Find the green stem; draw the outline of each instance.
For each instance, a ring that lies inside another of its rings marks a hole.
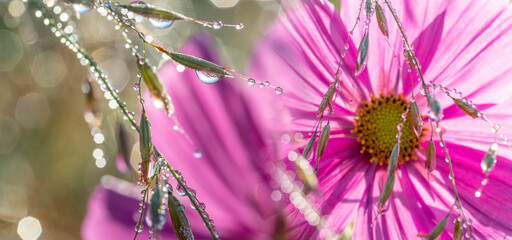
[[[140,228],[142,224],[142,217],[144,214],[146,204],[146,199],[148,196],[148,191],[151,184],[155,178],[156,175],[152,177],[149,183],[144,191],[144,194],[142,200],[142,210],[140,214],[138,223],[136,229],[136,233],[134,237],[134,240],[137,238],[139,231],[138,231]]]
[[[384,0],[393,17],[400,31],[405,43],[407,48],[408,54],[411,54],[411,56],[420,76],[420,78],[422,82],[423,87],[428,94],[429,90],[428,86],[424,80],[423,74],[420,67],[419,62],[414,52],[410,46],[409,42],[397,16],[391,5],[388,0]]]
[[[448,159],[450,172],[451,181],[453,186],[454,193],[456,198],[456,201],[459,202],[461,206],[462,206],[458,193],[456,186],[455,180],[452,163],[451,158],[449,155],[449,152],[442,136],[443,135],[441,131],[437,131],[439,136],[445,152],[446,154],[446,158]],[[436,122],[436,127],[439,128],[438,122],[437,124]]]

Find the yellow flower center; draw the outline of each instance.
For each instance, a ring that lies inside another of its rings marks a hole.
[[[402,96],[386,96],[382,95],[378,98],[372,97],[371,102],[362,102],[362,107],[357,111],[356,126],[352,132],[357,134],[357,139],[361,144],[361,153],[367,152],[371,155],[370,162],[376,161],[381,165],[385,163],[389,163],[389,157],[394,146],[397,141],[398,125],[403,122],[402,115],[407,109],[408,101]],[[411,121],[411,115],[409,111],[401,131],[401,138],[399,163],[403,163],[411,159],[417,159],[413,153],[416,149],[420,148],[416,134],[415,135]]]

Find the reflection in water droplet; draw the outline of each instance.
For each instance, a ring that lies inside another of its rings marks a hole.
[[[186,194],[182,186],[178,184],[176,188],[176,193],[181,196],[185,196]]]
[[[87,6],[82,4],[76,3],[74,4],[73,5],[73,9],[77,12],[81,14],[84,14],[90,11],[92,9]]]
[[[206,72],[196,71],[196,73],[199,79],[200,80],[205,83],[210,84],[212,84],[217,82],[224,76],[222,75]]]
[[[236,25],[236,29],[239,30],[243,29],[244,27],[243,23],[240,23]]]
[[[134,1],[129,4],[129,5],[137,7],[146,7],[149,5],[146,2],[142,1]]]
[[[199,148],[197,148],[194,150],[194,154],[193,154],[195,158],[201,158],[203,155],[203,153],[201,149]]]
[[[222,28],[223,24],[221,21],[215,21],[213,24],[213,28],[216,30],[218,30]]]
[[[173,25],[174,21],[170,20],[162,19],[152,18],[148,18],[149,23],[155,27],[156,28],[162,29],[167,28]]]
[[[275,88],[275,92],[277,95],[281,95],[283,93],[283,89],[281,87],[277,87]]]

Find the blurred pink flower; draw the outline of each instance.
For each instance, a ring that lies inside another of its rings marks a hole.
[[[370,163],[370,154],[360,152],[361,146],[354,132],[356,112],[372,96],[386,96],[403,94],[409,102],[412,88],[419,92],[420,84],[415,78],[413,86],[402,53],[402,38],[396,24],[383,3],[389,28],[389,44],[379,30],[376,22],[372,22],[369,29],[370,36],[369,55],[366,68],[359,76],[355,76],[357,48],[362,38],[363,18],[354,33],[342,63],[342,91],[336,101],[331,119],[331,136],[318,169],[319,188],[315,202],[326,219],[326,226],[339,233],[354,220],[353,239],[416,239],[418,233],[429,233],[446,214],[455,200],[444,152],[436,135],[434,139],[437,149],[437,168],[430,176],[431,182],[424,168],[425,156],[424,149],[412,152],[418,158],[398,165],[393,192],[389,201],[389,210],[378,218],[374,227],[371,223],[376,216],[376,207],[387,173],[387,167]],[[511,100],[512,48],[512,17],[509,0],[494,1],[396,0],[393,4],[413,45],[426,80],[462,92],[478,106],[492,120],[503,125],[510,137],[512,127]],[[313,133],[319,103],[333,80],[345,41],[356,19],[360,1],[341,1],[341,14],[327,1],[297,1],[286,9],[284,15],[255,49],[256,56],[252,66],[252,75],[261,80],[267,80],[284,88],[287,93],[279,97],[288,112],[285,116],[286,124],[277,129],[283,133],[301,133],[307,137]],[[441,123],[446,143],[453,161],[457,186],[464,210],[472,220],[476,239],[508,239],[512,234],[512,205],[509,198],[512,193],[512,153],[502,143],[498,152],[498,161],[480,198],[474,196],[484,177],[480,168],[480,161],[496,137],[484,121],[469,118],[448,98],[438,92],[436,96],[444,110],[444,117]],[[296,218],[296,238],[311,239],[319,232],[301,218]],[[454,210],[440,239],[451,239],[454,227],[453,219],[457,217]],[[301,153],[309,137],[300,143],[291,149],[287,144],[283,149]],[[419,96],[416,101],[425,115],[427,106],[425,97]],[[421,144],[425,150],[429,139],[423,137]]]
[[[147,115],[151,123],[152,139],[155,145],[173,166],[181,172],[188,186],[197,191],[197,198],[206,205],[206,211],[219,231],[221,239],[270,239],[278,229],[278,203],[270,198],[269,176],[263,171],[263,166],[268,163],[273,150],[267,148],[266,121],[261,121],[263,113],[254,100],[248,100],[250,94],[244,94],[239,82],[228,80],[223,80],[213,85],[199,81],[194,71],[189,68],[180,73],[174,63],[168,63],[157,73],[174,101],[176,115],[182,125],[183,129],[195,144],[191,144],[173,128],[174,124],[164,111],[156,108],[151,104],[149,94],[145,94]],[[138,215],[138,205],[136,200],[122,195],[112,190],[99,187],[93,194],[89,202],[89,206],[82,230],[82,234],[85,239],[125,239],[133,238],[136,221],[131,215]],[[216,56],[211,38],[204,35],[199,35],[185,45],[181,52],[215,62],[220,62]],[[191,209],[188,197],[178,197],[185,207],[196,240],[212,238],[196,210]],[[162,239],[175,239],[168,217],[162,235]],[[194,156],[197,147],[201,147],[202,157],[198,158]],[[148,238],[147,225],[140,238]],[[175,180],[170,180],[176,188]]]

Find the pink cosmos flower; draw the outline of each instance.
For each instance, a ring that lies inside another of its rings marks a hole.
[[[279,229],[277,210],[278,203],[270,199],[269,177],[262,169],[272,152],[267,149],[265,130],[268,122],[261,120],[263,113],[255,100],[249,100],[250,94],[245,94],[236,81],[223,80],[213,86],[199,81],[194,71],[189,69],[179,72],[174,63],[169,63],[160,70],[158,74],[172,98],[174,103],[177,117],[181,123],[184,131],[189,135],[194,144],[189,143],[183,136],[173,129],[174,124],[164,111],[156,108],[149,101],[149,94],[144,95],[147,100],[146,110],[151,126],[153,143],[176,169],[180,170],[188,186],[196,190],[198,199],[206,204],[206,211],[221,235],[221,239],[270,239]],[[133,239],[136,221],[134,216],[138,216],[138,201],[132,197],[120,194],[118,184],[110,184],[109,188],[99,187],[93,194],[89,202],[88,212],[82,227],[82,235],[84,239]],[[204,35],[199,35],[186,44],[181,52],[215,62],[219,62],[214,53],[214,45],[210,39]],[[191,223],[192,230],[196,239],[212,239],[197,211],[191,209],[188,198],[177,196],[175,187],[174,194],[186,208],[186,213]],[[175,239],[168,216],[161,239]],[[193,156],[197,146],[201,148],[202,156],[198,158]],[[145,231],[140,235],[142,239],[148,239],[148,227],[144,225]]]
[[[364,133],[367,122],[357,122],[358,109],[363,109],[374,95],[372,114],[392,105],[402,94],[406,107],[411,98],[411,91],[417,94],[422,86],[415,76],[412,82],[402,52],[402,37],[388,9],[382,2],[389,29],[389,38],[383,37],[374,19],[369,28],[369,55],[366,68],[360,75],[355,76],[357,48],[363,36],[363,18],[354,32],[342,62],[341,91],[334,105],[330,122],[331,135],[318,168],[319,187],[315,203],[326,218],[326,226],[339,234],[349,223],[353,222],[353,239],[417,239],[417,233],[429,233],[447,214],[455,199],[444,152],[437,134],[433,138],[436,146],[437,168],[429,175],[425,169],[425,150],[430,138],[430,126],[424,125],[427,130],[419,143],[423,150],[402,138],[402,145],[409,147],[397,168],[396,177],[387,212],[379,216],[373,227],[372,222],[376,216],[376,207],[387,175],[387,164],[379,165],[369,162],[372,158],[385,163],[386,159],[381,159],[375,154],[380,148],[389,150],[388,157],[395,140],[396,123],[391,124],[384,130],[366,136],[370,143],[363,144],[358,129]],[[508,0],[493,1],[397,0],[392,3],[401,20],[408,38],[412,43],[426,80],[461,92],[475,103],[490,120],[501,123],[506,134],[512,134],[511,94],[512,54],[512,15]],[[287,123],[278,130],[285,134],[296,133],[311,137],[317,117],[318,106],[334,78],[344,44],[357,17],[360,1],[341,1],[341,14],[327,1],[304,0],[295,2],[256,48],[256,55],[251,75],[283,87],[287,93],[278,98],[285,106]],[[437,90],[435,97],[444,109],[444,117],[440,124],[452,160],[458,192],[465,214],[471,221],[476,239],[509,239],[512,234],[512,205],[509,198],[512,193],[512,153],[500,140],[497,163],[480,198],[475,196],[475,191],[480,188],[484,176],[480,167],[480,161],[496,138],[488,124],[480,119],[470,119],[450,99]],[[318,231],[301,218],[295,218],[295,238],[306,239],[316,238]],[[451,239],[457,211],[453,211],[440,239]],[[301,153],[309,137],[297,146],[284,145],[283,149]],[[417,100],[422,114],[426,115],[427,105],[425,97],[418,95]],[[376,121],[378,125],[386,125],[388,119]],[[378,134],[390,135],[392,139],[380,138]],[[370,116],[368,121],[378,119]],[[413,141],[411,135],[405,139]]]

